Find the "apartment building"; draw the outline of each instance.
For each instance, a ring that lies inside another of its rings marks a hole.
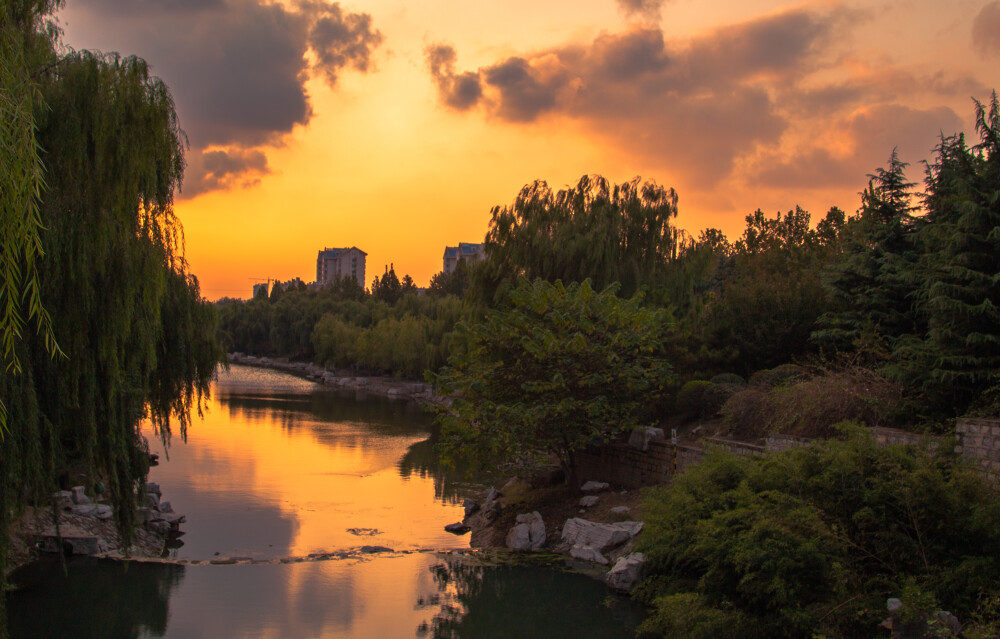
[[[459,243],[458,247],[446,247],[444,252],[443,261],[443,271],[447,274],[453,272],[460,261],[466,261],[472,263],[485,258],[484,244],[464,243]]]
[[[354,278],[360,286],[365,287],[365,261],[368,254],[354,246],[349,248],[326,248],[318,252],[316,276],[317,285],[322,286],[337,278],[350,277]]]

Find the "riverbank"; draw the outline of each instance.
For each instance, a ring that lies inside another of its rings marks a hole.
[[[53,507],[28,507],[11,528],[7,564],[7,577],[41,555],[77,555],[111,559],[132,559],[162,557],[171,543],[184,533],[178,528],[185,520],[184,515],[173,513],[169,502],[161,501],[159,487],[155,484],[148,484],[145,505],[138,510],[138,522],[134,529],[132,543],[127,546],[122,542],[111,505],[104,500],[91,501],[81,485],[70,491],[59,491],[53,495]],[[59,524],[52,513],[55,507]]]
[[[285,358],[258,357],[239,353],[229,353],[228,357],[231,364],[268,368],[281,371],[331,387],[388,397],[411,400],[424,405],[439,405],[447,401],[435,394],[428,383],[417,380],[403,380],[388,376],[362,376],[349,369],[330,369],[307,362],[293,362]]]

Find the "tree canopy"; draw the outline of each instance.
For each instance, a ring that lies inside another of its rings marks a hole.
[[[636,178],[622,184],[613,184],[601,176],[583,176],[575,186],[554,192],[541,180],[526,185],[510,206],[493,208],[485,243],[486,261],[476,269],[480,295],[487,304],[495,301],[497,295],[515,286],[518,277],[541,278],[549,281],[580,282],[588,278],[599,291],[617,282],[621,296],[630,296],[659,277],[668,261],[675,256],[681,232],[671,224],[677,213],[678,196],[675,190]]]
[[[612,287],[596,293],[588,282],[567,284],[522,280],[510,293],[510,309],[490,312],[483,321],[468,327],[470,343],[468,352],[452,358],[449,366],[432,379],[441,394],[455,394],[454,404],[441,414],[445,455],[454,458],[467,458],[482,464],[531,464],[540,453],[558,457],[569,481],[575,481],[575,452],[606,441],[641,424],[643,409],[650,406],[671,376],[671,369],[658,352],[663,328],[662,312],[640,306],[640,298],[619,299]]]

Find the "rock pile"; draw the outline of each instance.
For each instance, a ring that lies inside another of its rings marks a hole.
[[[563,546],[572,557],[605,565],[610,564],[609,557],[613,551],[621,548],[641,531],[644,522],[629,521],[610,523],[599,523],[580,518],[571,518],[565,522],[562,533]]]

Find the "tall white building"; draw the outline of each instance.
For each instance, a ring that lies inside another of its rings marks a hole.
[[[348,248],[326,248],[319,251],[317,261],[316,281],[321,287],[337,278],[351,277],[355,279],[360,286],[365,287],[365,267],[366,253],[356,247]]]

